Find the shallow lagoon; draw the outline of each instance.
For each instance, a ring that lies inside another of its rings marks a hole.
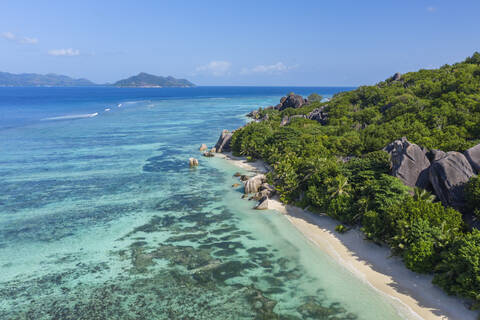
[[[237,181],[232,175],[239,169],[221,159],[200,158],[200,168],[188,169],[187,158],[200,155],[197,150],[201,143],[214,144],[222,128],[234,129],[246,122],[244,114],[256,107],[274,104],[288,88],[257,88],[253,90],[212,88],[198,91],[157,89],[135,90],[53,88],[53,94],[45,94],[46,87],[13,92],[7,88],[0,88],[2,118],[0,134],[0,244],[0,319],[90,319],[95,318],[140,319],[401,319],[400,315],[389,301],[313,246],[279,213],[273,211],[259,212],[251,209],[254,203],[240,199],[241,191],[230,186]],[[98,112],[98,116],[59,121],[41,120],[45,118]],[[331,88],[295,88],[300,95],[315,92],[326,95],[333,93]],[[23,113],[22,119],[10,116],[15,108],[35,111]]]

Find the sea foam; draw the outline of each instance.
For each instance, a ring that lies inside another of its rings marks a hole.
[[[65,120],[69,120],[86,118],[90,118],[94,117],[98,115],[98,112],[94,112],[96,113],[86,114],[68,115],[61,116],[55,117],[50,117],[41,119],[42,121],[46,121]]]

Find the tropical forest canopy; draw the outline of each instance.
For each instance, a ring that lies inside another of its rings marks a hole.
[[[259,109],[256,118],[261,119],[235,131],[232,140],[233,154],[246,156],[250,159],[262,158],[275,169],[268,175],[284,202],[310,208],[313,212],[323,212],[339,220],[346,225],[338,229],[342,231],[359,224],[367,237],[375,242],[388,244],[394,253],[402,257],[407,267],[417,272],[434,273],[434,282],[450,293],[470,298],[473,306],[480,306],[480,231],[470,229],[462,219],[462,213],[441,204],[428,191],[404,186],[400,180],[390,175],[390,156],[381,149],[402,136],[424,148],[461,152],[480,143],[480,54],[476,53],[464,61],[432,70],[422,70],[392,77],[373,86],[363,86],[352,91],[339,93],[324,103],[317,95],[300,108],[286,108],[281,111],[275,108]],[[480,180],[473,176],[465,189],[469,213],[480,217]],[[320,108],[328,117],[321,122],[300,117]]]

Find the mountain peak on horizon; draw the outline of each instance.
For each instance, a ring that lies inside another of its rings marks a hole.
[[[185,79],[177,79],[171,76],[166,77],[153,75],[145,72],[141,72],[136,75],[128,78],[117,81],[112,85],[119,87],[191,87],[196,86],[189,81]]]
[[[0,86],[29,86],[27,87],[36,86],[93,86],[97,84],[83,78],[76,79],[65,75],[61,75],[53,73],[44,74],[28,73],[16,74],[5,72],[0,72]]]

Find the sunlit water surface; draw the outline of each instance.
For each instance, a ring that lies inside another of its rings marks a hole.
[[[254,203],[241,199],[241,188],[231,187],[239,181],[232,176],[239,169],[220,159],[201,158],[197,148],[203,143],[213,146],[222,128],[233,129],[248,121],[244,115],[255,107],[276,104],[282,95],[292,90],[302,94],[317,92],[327,97],[341,88],[213,88],[202,87],[190,89],[37,88],[0,88],[0,319],[397,319],[401,317],[390,301],[359,280],[307,241],[279,212],[252,210]],[[190,170],[187,161],[192,156],[200,158],[200,167]]]

